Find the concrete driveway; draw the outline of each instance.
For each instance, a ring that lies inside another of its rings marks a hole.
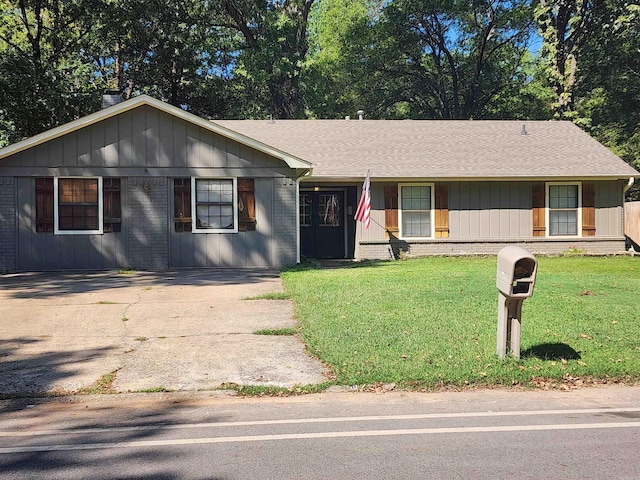
[[[326,370],[320,362],[308,356],[298,337],[254,335],[255,330],[294,327],[292,302],[285,300],[245,300],[260,294],[283,291],[278,272],[265,270],[191,270],[158,273],[121,273],[23,274],[0,276],[0,394],[9,395],[51,392],[66,393],[92,386],[105,375],[115,372],[114,390],[123,392],[161,389],[180,390],[214,389],[228,382],[249,385],[287,386],[313,384],[326,380]]]

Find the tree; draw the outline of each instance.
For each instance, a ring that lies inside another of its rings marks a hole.
[[[222,6],[235,27],[245,38],[245,48],[239,53],[237,67],[234,71],[237,94],[244,97],[244,104],[237,112],[240,117],[273,114],[279,118],[301,118],[305,115],[304,96],[300,79],[308,48],[307,28],[309,15],[314,0],[267,0],[252,2],[234,2],[230,0],[222,0]]]
[[[95,107],[93,100],[96,86],[92,81],[94,68],[74,48],[91,29],[85,14],[95,6],[95,0],[1,0],[0,45],[0,123],[5,141],[14,141],[29,136],[91,112]]]
[[[640,5],[625,1],[605,0],[593,12],[593,20],[598,26],[585,40],[580,50],[581,69],[575,88],[576,122],[583,128],[640,171]],[[635,189],[635,198],[640,198],[640,191]]]
[[[531,8],[527,0],[518,1],[494,0],[399,0],[385,4],[380,20],[373,25],[375,31],[372,46],[363,43],[357,57],[366,71],[354,86],[361,97],[368,100],[367,110],[374,116],[389,118],[397,117],[454,119],[481,118],[486,115],[499,94],[516,83],[531,31]]]
[[[547,74],[556,94],[556,100],[554,104],[554,116],[559,119],[574,118],[573,90],[577,80],[578,68],[578,55],[585,40],[594,33],[594,28],[597,23],[593,21],[593,9],[603,0],[539,0],[535,10],[535,15],[543,41],[541,50],[542,55],[546,60],[546,66]]]
[[[362,56],[367,53],[374,43],[375,26],[382,10],[382,2],[378,0],[320,0],[314,4],[309,21],[309,53],[302,74],[302,78],[305,88],[308,114],[313,117],[326,118],[335,118],[354,114],[360,109],[365,107],[362,97],[355,87],[371,70],[362,60]]]

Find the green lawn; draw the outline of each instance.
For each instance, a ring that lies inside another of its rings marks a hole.
[[[301,335],[311,353],[333,368],[337,384],[358,385],[393,382],[404,388],[430,388],[438,386],[540,384],[547,382],[616,381],[637,382],[640,378],[640,258],[624,257],[575,257],[539,258],[538,277],[533,297],[524,301],[521,343],[522,358],[500,361],[495,353],[497,320],[496,258],[427,258],[403,261],[369,263],[334,269],[295,269],[282,272],[286,291],[294,301]]]

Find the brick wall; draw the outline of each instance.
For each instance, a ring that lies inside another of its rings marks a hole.
[[[16,182],[14,177],[0,177],[0,273],[12,272],[16,270]]]
[[[273,209],[274,233],[274,254],[273,262],[274,266],[278,266],[291,265],[296,263],[296,244],[297,240],[296,227],[296,184],[295,180],[287,178],[278,178],[274,180],[274,205]]]
[[[127,211],[125,220],[127,227],[127,239],[129,267],[139,270],[164,270],[168,268],[169,262],[169,234],[168,230],[169,208],[169,199],[167,179],[163,177],[129,177],[127,183]]]
[[[384,241],[363,241],[358,244],[357,259],[392,259],[404,255],[412,257],[435,255],[497,254],[504,247],[508,245],[517,245],[534,254],[558,254],[574,250],[578,250],[586,254],[611,254],[620,253],[625,250],[625,238],[577,238],[573,240],[561,240],[551,239],[544,241],[533,238],[529,239],[499,239],[488,241],[468,242],[451,240],[414,242],[409,243],[402,240]]]

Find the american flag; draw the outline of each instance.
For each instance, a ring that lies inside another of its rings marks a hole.
[[[367,170],[367,175],[362,188],[362,194],[354,217],[356,221],[360,221],[364,224],[364,228],[367,229],[369,228],[370,220],[371,200],[370,193],[370,174]]]

